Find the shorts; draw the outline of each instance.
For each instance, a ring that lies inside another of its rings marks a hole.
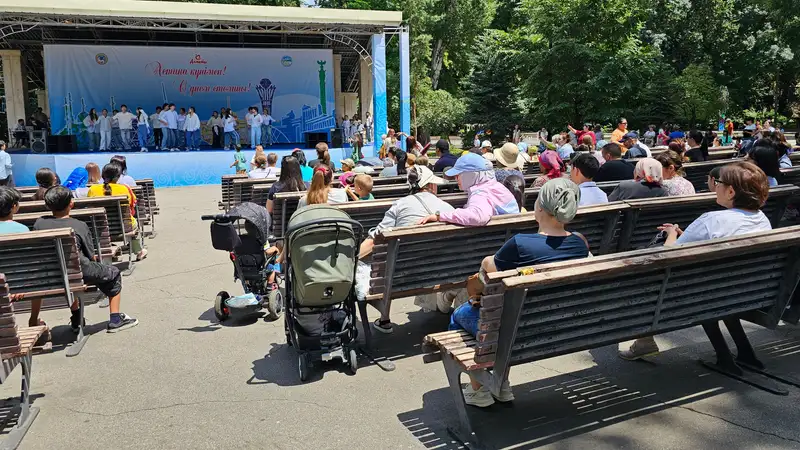
[[[472,336],[476,336],[478,331],[478,326],[480,318],[480,308],[479,304],[474,305],[469,302],[464,303],[453,311],[448,329],[451,330],[458,330],[463,329],[469,332]]]
[[[114,266],[100,263],[81,258],[81,267],[84,283],[88,285],[95,285],[105,295],[110,298],[119,295],[122,289],[122,280],[120,270]]]

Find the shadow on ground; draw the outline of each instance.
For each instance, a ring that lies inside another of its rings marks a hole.
[[[650,439],[648,448],[658,447],[657,437],[635,432],[636,437],[606,430],[601,433],[593,433],[622,422],[640,423],[642,417],[673,408],[681,408],[698,414],[697,421],[707,422],[712,416],[738,426],[735,417],[740,411],[766,411],[784,397],[774,396],[709,371],[690,359],[681,364],[674,364],[670,355],[675,349],[662,354],[671,363],[663,366],[657,361],[634,363],[624,372],[608,366],[599,366],[512,386],[517,400],[507,404],[498,403],[486,409],[468,407],[468,412],[481,448],[536,448],[555,444],[559,447],[575,448],[575,442],[597,442],[596,448],[640,448],[642,439]],[[448,450],[466,447],[452,431],[459,424],[449,388],[443,388],[423,394],[423,408],[398,414],[398,419],[425,447]],[[800,362],[800,339],[789,337],[776,338],[774,332],[763,330],[749,335],[771,333],[771,338],[756,346],[756,351],[768,367],[786,374],[794,373]],[[738,448],[758,448],[766,435],[786,440],[787,448],[800,446],[800,439],[783,436],[794,434],[800,413],[791,412],[784,422],[776,423],[766,420],[746,424],[753,442],[738,442]],[[674,415],[660,415],[655,426],[671,433],[680,433],[697,448],[720,448],[726,445],[725,436],[700,431],[691,425],[677,422]],[[735,401],[703,403],[714,413],[697,411],[690,405],[726,393],[735,395]],[[610,346],[595,350],[604,353],[616,352],[616,347]],[[513,384],[515,370],[525,371],[524,365],[512,368],[511,380]],[[800,391],[787,385],[795,394]]]

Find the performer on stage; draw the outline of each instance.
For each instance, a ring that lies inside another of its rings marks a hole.
[[[268,109],[264,108],[262,118],[263,121],[262,126],[262,143],[270,146],[273,145],[272,128],[274,121]]]
[[[212,117],[208,120],[207,125],[211,130],[212,134],[212,148],[217,149],[222,148],[222,135],[223,123],[220,115],[216,111],[212,111]]]
[[[264,117],[259,113],[257,108],[253,107],[251,110],[252,116],[250,120],[251,122],[251,129],[250,134],[251,148],[255,149],[257,145],[260,145],[262,138],[262,125],[264,121]]]
[[[199,140],[201,140],[200,131],[201,124],[199,118],[195,112],[195,108],[193,107],[189,107],[189,111],[186,117],[185,125],[186,131],[186,139],[187,151],[195,150],[199,150]]]
[[[160,150],[163,138],[161,121],[159,119],[160,113],[162,112],[162,108],[158,105],[155,109],[155,113],[149,116],[150,125],[153,131],[154,141],[156,151]]]
[[[143,111],[142,107],[137,107],[137,134],[141,152],[148,152],[147,144],[150,132],[149,131],[149,118],[147,114]]]
[[[99,131],[97,128],[98,115],[97,114],[95,108],[91,108],[88,115],[85,117],[83,122],[86,127],[88,135],[89,145],[89,150],[92,151],[96,150],[99,146]]]
[[[133,114],[128,111],[127,107],[124,103],[121,107],[121,111],[112,118],[116,120],[119,126],[122,144],[124,150],[129,150],[132,131],[132,122],[135,117]]]
[[[102,151],[110,150],[111,141],[112,123],[112,119],[108,115],[108,109],[103,109],[97,121],[97,128],[100,134],[100,143],[99,150]]]

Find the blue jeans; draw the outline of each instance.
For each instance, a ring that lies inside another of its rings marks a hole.
[[[458,330],[463,329],[469,332],[471,335],[476,336],[478,331],[478,325],[480,317],[480,306],[474,306],[468,301],[457,308],[453,311],[448,329],[451,330]]]
[[[234,131],[232,132],[225,132],[225,147],[226,149],[230,148],[230,142],[233,141],[235,146],[239,146],[239,139],[238,135],[239,134]]]
[[[148,130],[147,125],[138,125],[137,130],[138,136],[138,140],[140,148],[146,148],[147,146]]]
[[[186,145],[189,150],[193,149],[197,149],[198,147],[196,138],[199,133],[199,130],[191,130],[193,131],[187,130],[185,133]]]
[[[262,135],[261,141],[262,145],[273,145],[272,136],[272,125],[262,124],[261,131],[261,137]]]
[[[161,145],[162,149],[167,150],[171,148],[171,144],[172,142],[170,130],[169,128],[163,128],[162,126],[162,140]]]
[[[255,149],[254,148],[261,143],[261,137],[262,133],[261,126],[255,126],[257,127],[252,127],[250,131],[250,136],[251,148]]]

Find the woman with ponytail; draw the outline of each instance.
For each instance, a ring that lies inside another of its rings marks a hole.
[[[322,204],[346,203],[348,198],[345,189],[337,188],[332,188],[333,172],[329,166],[321,163],[315,167],[310,186],[307,195],[299,200],[299,207],[303,207],[309,205]]]
[[[137,226],[134,210],[137,200],[136,196],[128,186],[118,183],[123,171],[121,165],[114,163],[109,163],[104,166],[101,174],[102,180],[102,184],[96,184],[89,187],[88,193],[88,197],[119,196],[126,196],[131,210],[131,223],[134,230]],[[145,258],[147,254],[147,250],[142,248],[140,239],[132,238],[130,242],[133,251],[137,256],[137,260],[141,260]]]

